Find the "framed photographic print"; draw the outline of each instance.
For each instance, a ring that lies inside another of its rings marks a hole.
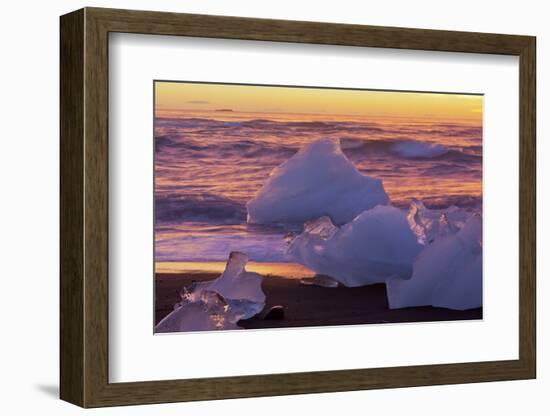
[[[535,37],[89,8],[61,16],[61,399],[86,407],[400,387],[534,378],[536,373],[535,289]]]

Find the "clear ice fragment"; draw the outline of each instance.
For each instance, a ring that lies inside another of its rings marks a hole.
[[[155,332],[173,332],[206,330],[235,329],[239,328],[236,323],[240,320],[250,318],[261,312],[265,305],[265,295],[261,289],[262,275],[245,271],[245,266],[248,260],[246,254],[239,252],[231,252],[225,269],[220,277],[212,281],[200,282],[195,282],[180,291],[181,301],[174,306],[174,310],[155,326]]]
[[[407,215],[407,220],[411,229],[415,234],[419,243],[423,245],[430,244],[438,238],[454,234],[462,228],[468,219],[477,212],[454,206],[444,210],[434,210],[426,208],[423,202],[416,199],[412,199]]]

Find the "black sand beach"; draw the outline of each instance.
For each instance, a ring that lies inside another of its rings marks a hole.
[[[440,321],[469,320],[482,319],[482,308],[463,311],[456,311],[442,308],[426,307],[418,307],[393,310],[388,309],[385,285],[379,284],[354,288],[341,287],[331,288],[301,285],[299,279],[288,279],[272,276],[268,276],[263,279],[262,288],[268,299],[263,313],[253,318],[239,322],[239,326],[249,329],[296,327],[360,324]],[[155,324],[173,310],[173,305],[180,300],[180,289],[194,281],[212,280],[218,277],[217,273],[170,274],[166,273],[157,273],[155,279]],[[263,320],[263,314],[274,305],[281,305],[285,308],[284,319]]]

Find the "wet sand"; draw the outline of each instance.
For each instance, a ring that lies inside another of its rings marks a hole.
[[[482,308],[463,311],[455,311],[443,308],[419,307],[392,310],[388,308],[385,284],[379,284],[355,288],[340,287],[336,288],[328,288],[302,285],[298,279],[289,279],[272,276],[268,276],[263,279],[262,287],[267,298],[265,311],[253,318],[239,322],[239,326],[249,329],[361,324],[469,320],[482,319]],[[181,288],[195,281],[212,280],[220,275],[216,273],[195,273],[191,274],[177,273],[157,273],[155,281],[155,324],[173,310],[173,305],[180,300],[179,293]],[[262,315],[274,305],[282,305],[285,310],[284,319],[264,320]]]

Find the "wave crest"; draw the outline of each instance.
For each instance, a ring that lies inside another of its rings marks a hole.
[[[417,158],[432,158],[441,156],[449,152],[449,149],[445,146],[438,144],[414,141],[401,141],[392,145],[392,151],[401,157],[414,159]]]
[[[246,210],[245,205],[231,199],[218,195],[211,194],[187,195],[166,194],[164,195],[157,195],[155,199],[155,217],[157,222],[168,222],[181,220],[190,221],[203,221],[207,222],[213,220],[225,223],[243,223],[246,219]]]

